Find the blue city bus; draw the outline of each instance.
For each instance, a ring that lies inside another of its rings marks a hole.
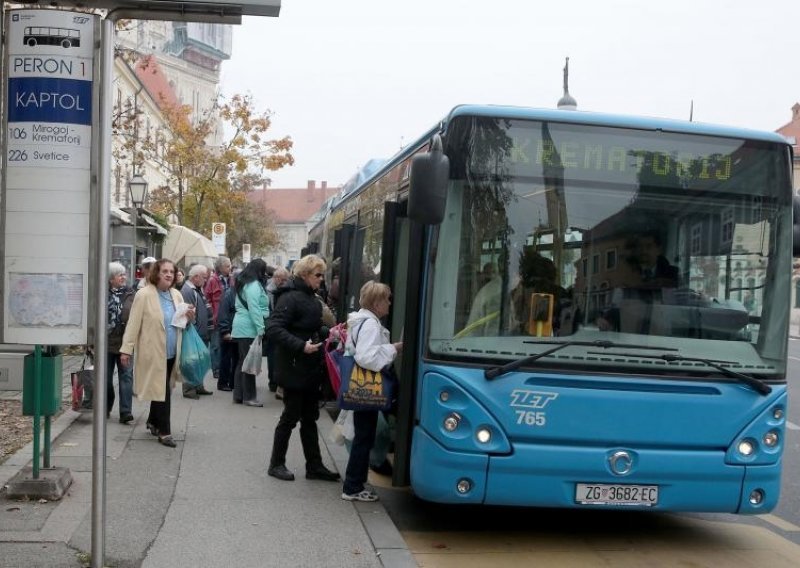
[[[495,106],[457,106],[446,118],[357,186],[347,187],[310,233],[308,249],[328,258],[331,301],[340,320],[357,308],[361,283],[374,277],[393,287],[393,306],[387,322],[393,339],[406,345],[395,364],[399,377],[394,485],[409,484],[417,496],[434,502],[572,508],[639,508],[657,511],[704,511],[752,514],[770,511],[778,503],[787,411],[787,352],[792,254],[799,250],[794,235],[790,144],[777,134],[687,122],[580,112]]]

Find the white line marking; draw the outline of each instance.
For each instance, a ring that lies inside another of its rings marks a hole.
[[[789,421],[787,421],[787,428],[791,430],[800,430],[800,426],[797,425]]]
[[[789,532],[800,532],[800,527],[797,526],[775,515],[769,514],[765,514],[763,515],[758,515],[759,518],[775,526],[784,531]]]
[[[800,361],[800,358],[792,356],[788,356],[789,359],[792,359],[796,361]]]

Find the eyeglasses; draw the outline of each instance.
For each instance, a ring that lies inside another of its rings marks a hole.
[[[318,278],[322,278],[324,277],[324,273],[315,273],[314,276]]]

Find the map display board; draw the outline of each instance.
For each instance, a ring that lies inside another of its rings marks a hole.
[[[99,27],[97,15],[59,10],[19,9],[7,11],[5,46],[7,75],[4,79],[5,109],[5,143],[3,153],[4,272],[3,277],[3,342],[28,344],[78,344],[86,342],[89,259],[90,193],[93,186],[93,125],[96,121],[97,91],[95,84],[95,40]]]

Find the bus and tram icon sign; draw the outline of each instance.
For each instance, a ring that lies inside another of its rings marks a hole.
[[[64,48],[76,47],[80,47],[80,31],[75,29],[41,26],[33,26],[24,28],[23,44],[32,47],[39,45],[59,45]]]

